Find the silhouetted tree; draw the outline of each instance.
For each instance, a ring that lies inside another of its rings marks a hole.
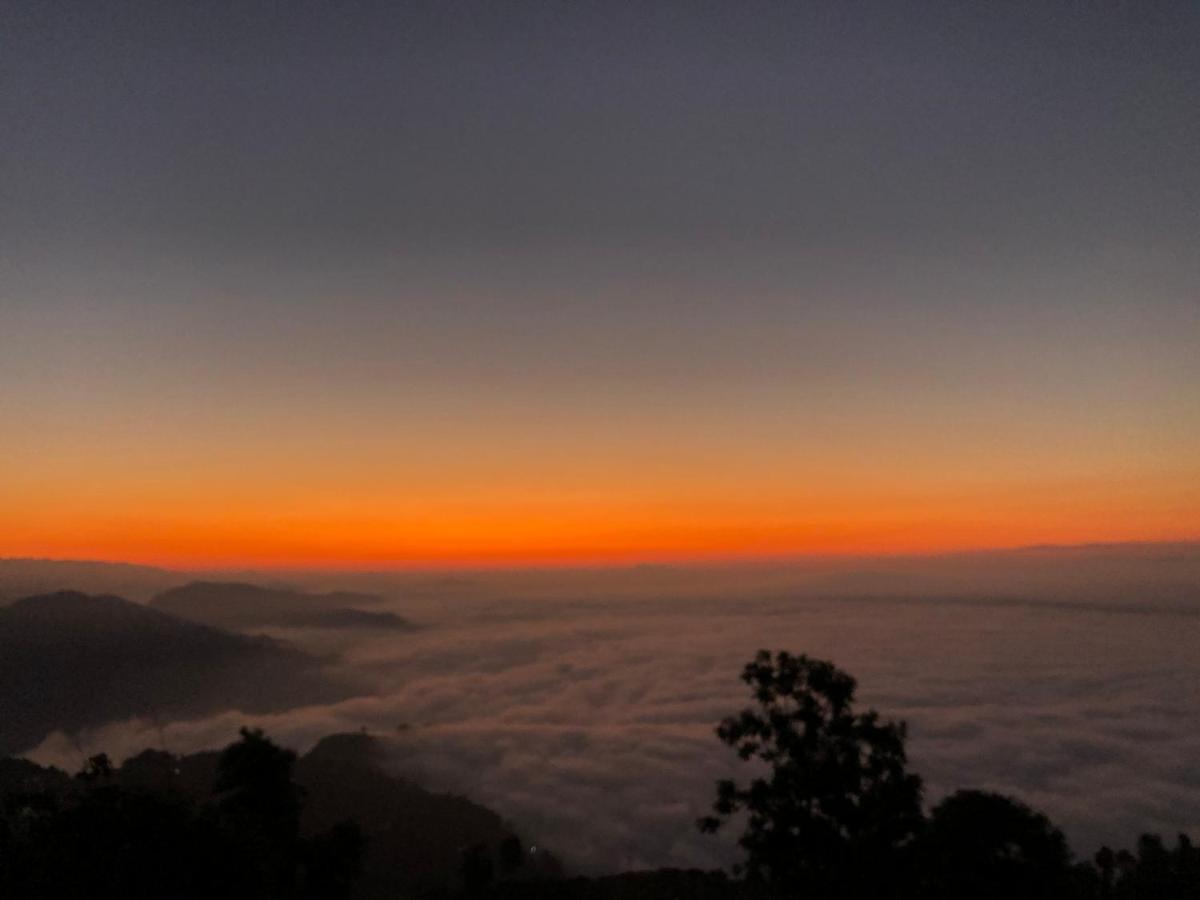
[[[90,757],[85,765],[84,769],[79,772],[76,777],[81,780],[90,783],[105,781],[111,779],[113,772],[112,764],[107,754],[101,753]]]
[[[1177,838],[1177,844],[1173,856],[1173,861],[1178,880],[1183,889],[1180,893],[1184,900],[1200,900],[1200,848],[1196,847],[1186,835],[1180,833]]]
[[[183,900],[217,897],[262,900],[336,900],[347,897],[361,858],[363,840],[358,827],[347,823],[305,840],[299,833],[300,796],[291,779],[292,754],[268,741],[260,732],[243,731],[241,740],[227,748],[220,758],[216,795],[207,804],[148,775],[166,754],[144,755],[128,770],[115,770],[105,755],[93,757],[75,778],[24,763],[37,778],[21,777],[7,779],[0,795],[0,897],[95,900],[162,897]]]
[[[766,770],[743,787],[730,779],[718,783],[714,814],[698,821],[702,831],[713,832],[740,810],[748,815],[740,843],[746,852],[746,873],[784,892],[813,897],[897,897],[903,890],[907,852],[922,823],[920,778],[906,770],[905,725],[881,721],[876,711],[854,712],[855,680],[828,662],[782,652],[773,657],[764,649],[745,667],[741,678],[749,685],[757,705],[721,722],[716,734],[744,760],[757,760]]]
[[[474,896],[480,894],[491,885],[494,877],[494,864],[486,846],[482,844],[473,844],[463,849],[460,871],[464,892],[467,896]]]
[[[300,794],[291,777],[296,754],[273,743],[261,731],[241,728],[241,740],[227,747],[220,756],[215,789],[218,797],[217,808],[224,825],[249,852],[264,895],[283,898],[295,896],[300,850],[299,826]]]
[[[3,868],[0,896],[16,898],[98,898],[246,896],[227,889],[244,881],[235,870],[237,863],[231,842],[209,821],[200,816],[194,806],[180,798],[157,796],[141,791],[129,791],[105,779],[80,778],[60,797],[47,793],[6,798],[4,813],[12,829],[11,863]],[[90,764],[81,775],[94,771]]]
[[[1067,844],[1063,834],[1042,815],[1014,799],[993,793],[964,789],[945,799],[933,810],[926,833],[921,840],[921,867],[928,896],[937,900],[970,897],[980,900],[1007,900],[1011,898],[1060,898],[1072,894],[1073,873]]]
[[[360,828],[355,823],[341,823],[307,841],[304,848],[303,861],[305,875],[302,894],[306,900],[339,900],[350,896],[355,878],[358,874],[365,847],[365,840]]]
[[[225,748],[219,759],[215,789],[220,809],[232,817],[253,823],[262,830],[281,833],[293,833],[298,821],[300,806],[300,792],[292,780],[292,770],[296,758],[294,752],[280,747],[264,736],[261,730],[242,728],[240,732],[241,740]]]
[[[498,849],[499,866],[502,877],[510,877],[521,868],[525,860],[524,848],[520,839],[515,835],[509,835],[500,842]]]
[[[1171,856],[1159,835],[1142,834],[1137,842],[1137,864],[1136,869],[1137,895],[1144,896],[1169,897],[1172,893],[1174,877]]]
[[[1094,865],[1099,875],[1099,896],[1106,899],[1112,897],[1113,891],[1116,860],[1114,852],[1107,846],[1103,846],[1095,855],[1093,859]]]
[[[1137,843],[1137,854],[1122,849],[1115,853],[1105,846],[1097,855],[1096,862],[1102,884],[1100,896],[1116,898],[1120,900],[1200,900],[1200,852],[1185,835],[1179,834],[1174,849],[1169,849],[1158,835],[1142,834]]]

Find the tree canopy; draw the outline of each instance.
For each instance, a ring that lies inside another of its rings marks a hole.
[[[743,785],[728,779],[718,783],[714,814],[699,821],[703,831],[714,831],[738,812],[746,813],[746,828],[739,841],[746,852],[746,875],[779,886],[801,886],[813,896],[876,896],[898,880],[922,823],[920,778],[907,770],[904,724],[882,720],[875,710],[855,711],[855,679],[828,662],[782,652],[774,656],[763,650],[744,668],[742,678],[750,687],[756,705],[720,722],[716,734],[744,760],[756,762],[759,774]]]

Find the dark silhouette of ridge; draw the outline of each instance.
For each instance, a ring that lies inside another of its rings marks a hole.
[[[44,594],[62,590],[71,590],[94,594],[112,594],[139,602],[147,601],[154,594],[180,582],[184,576],[179,573],[160,568],[121,562],[24,558],[0,558],[0,606],[23,597]]]
[[[340,900],[349,896],[362,857],[363,837],[357,826],[343,821],[319,833],[302,833],[300,826],[303,792],[292,778],[296,755],[272,743],[259,732],[242,729],[242,738],[219,754],[206,754],[207,779],[204,788],[191,791],[170,780],[185,762],[161,754],[139,757],[133,779],[102,755],[93,757],[74,779],[53,770],[42,770],[43,789],[30,791],[30,776],[0,765],[0,895],[9,898],[173,898],[187,900],[215,897],[291,900]],[[165,768],[166,783],[148,788],[144,777],[155,764]]]
[[[331,701],[359,693],[355,687],[329,674],[324,661],[272,639],[239,635],[189,621],[112,596],[91,596],[70,591],[22,599],[0,610],[0,754],[27,750],[54,730],[71,731],[129,717],[186,716],[228,709],[262,712]]]
[[[495,812],[460,796],[433,793],[383,771],[379,744],[366,733],[328,736],[302,758],[274,745],[260,733],[243,729],[241,740],[222,751],[179,756],[148,749],[115,768],[104,756],[94,757],[77,777],[23,760],[0,759],[0,896],[35,897],[40,890],[68,888],[61,896],[94,897],[123,896],[321,898],[449,897],[498,884],[560,878],[562,868],[548,852],[527,853],[527,846]],[[486,882],[472,884],[470,873],[482,867],[490,874]],[[105,858],[80,853],[85,845],[106,851]],[[21,855],[6,872],[5,844],[11,856]]]
[[[376,738],[363,733],[328,736],[297,762],[296,780],[307,791],[303,822],[306,830],[319,831],[347,818],[359,824],[368,840],[356,897],[375,899],[435,895],[464,886],[471,858],[486,860],[494,878],[505,873],[502,848],[515,842],[519,862],[506,870],[524,880],[561,876],[561,866],[553,855],[542,849],[530,854],[530,844],[516,837],[513,828],[496,813],[462,796],[431,792],[405,779],[387,774],[382,767],[384,754]]]
[[[214,582],[198,581],[162,592],[151,600],[152,607],[195,622],[236,630],[270,627],[368,628],[410,631],[414,626],[402,617],[389,612],[361,608],[378,605],[384,599],[376,595],[345,592],[315,593],[236,582]]]

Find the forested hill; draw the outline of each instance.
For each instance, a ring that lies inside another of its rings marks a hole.
[[[261,712],[331,701],[353,695],[357,688],[332,676],[322,660],[275,640],[241,635],[189,621],[112,596],[62,592],[22,599],[0,609],[0,754],[27,751],[53,730],[71,731],[133,716],[152,718],[201,714],[226,709]]]

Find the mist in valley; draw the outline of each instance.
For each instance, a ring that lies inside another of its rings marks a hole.
[[[190,715],[144,712],[84,727],[54,730],[23,750],[30,759],[74,771],[89,754],[103,750],[118,760],[152,746],[178,754],[224,746],[248,723],[302,753],[329,733],[366,730],[381,741],[388,770],[432,789],[466,794],[547,841],[573,870],[596,873],[665,866],[710,868],[736,859],[732,836],[701,836],[692,823],[708,809],[714,781],[735,771],[737,760],[712,734],[715,723],[745,704],[739,669],[762,646],[830,659],[859,678],[861,702],[909,723],[911,765],[926,778],[928,802],[958,787],[979,787],[1011,794],[1046,812],[1082,848],[1118,842],[1139,831],[1194,832],[1200,827],[1200,787],[1193,764],[1200,755],[1200,547],[1178,544],[1053,548],[920,558],[782,561],[768,566],[666,566],[584,570],[359,573],[337,572],[208,573],[200,591],[242,607],[228,621],[318,661],[328,682],[359,687],[351,696],[324,702],[319,696],[258,712],[230,703]],[[371,612],[367,619],[313,620],[313,606],[345,607],[349,600]],[[60,568],[64,586],[87,590],[92,570]],[[161,571],[164,591],[197,575]],[[230,576],[269,588],[256,593],[221,580]],[[285,614],[290,590],[300,616]]]

